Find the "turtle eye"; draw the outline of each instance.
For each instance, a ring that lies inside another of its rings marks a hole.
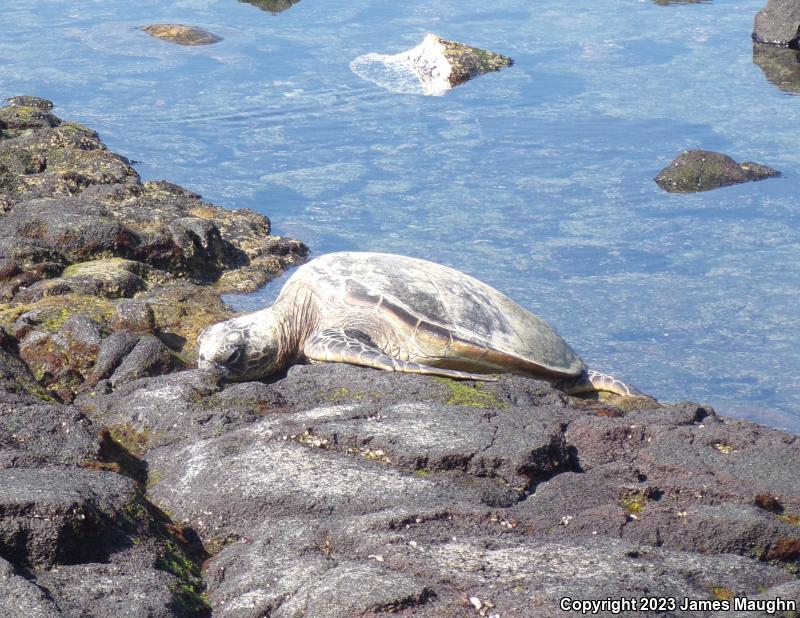
[[[220,363],[225,366],[229,367],[237,364],[241,360],[243,353],[243,348],[238,346],[231,350],[227,357],[220,359]]]

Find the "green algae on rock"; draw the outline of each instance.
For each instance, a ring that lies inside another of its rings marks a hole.
[[[443,48],[443,53],[450,65],[451,69],[448,79],[451,86],[457,86],[473,78],[489,72],[496,71],[509,67],[513,64],[513,60],[506,56],[491,51],[469,46],[453,41],[442,39],[435,35],[430,34],[425,38],[430,40],[432,44],[440,44]]]
[[[222,38],[210,32],[196,27],[179,24],[153,24],[142,27],[143,31],[155,38],[186,46],[197,46],[214,44],[222,40]]]
[[[734,184],[761,180],[771,177],[780,176],[780,172],[767,166],[747,161],[739,164],[727,155],[706,150],[687,150],[682,153],[660,172],[654,180],[664,191],[684,193],[706,191]]]
[[[129,160],[108,150],[94,130],[54,117],[51,102],[28,96],[10,98],[11,105],[0,109],[0,323],[42,387],[53,389],[61,399],[71,400],[86,380],[98,373],[91,368],[102,345],[76,353],[61,328],[75,317],[95,323],[102,336],[129,329],[139,333],[127,352],[138,346],[136,367],[117,358],[112,368],[122,372],[101,371],[112,385],[137,376],[181,366],[184,361],[169,355],[149,338],[154,335],[174,353],[190,360],[198,332],[209,324],[229,318],[233,312],[221,301],[220,293],[252,291],[301,260],[308,250],[299,242],[271,235],[269,218],[248,210],[230,211],[201,200],[201,196],[164,181],[142,182]]]

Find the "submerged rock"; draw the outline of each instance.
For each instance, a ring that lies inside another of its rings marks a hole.
[[[753,42],[753,62],[761,69],[768,80],[782,91],[794,94],[800,94],[800,51],[794,49],[761,44]]]
[[[143,31],[156,38],[167,41],[186,46],[193,46],[208,45],[216,43],[222,40],[222,38],[210,32],[196,27],[179,24],[153,24],[142,27]]]
[[[754,40],[760,43],[785,47],[797,47],[800,34],[800,0],[768,0],[766,6],[755,16],[752,36]]]
[[[780,176],[780,172],[767,166],[751,162],[737,163],[727,155],[706,150],[687,150],[682,153],[660,172],[654,180],[663,189],[669,192],[697,192],[710,190],[734,184],[761,180],[771,177]]]
[[[239,0],[239,2],[243,2],[257,7],[263,10],[268,11],[274,14],[277,14],[286,10],[297,4],[301,0]]]
[[[367,54],[354,59],[350,66],[355,73],[390,90],[400,92],[414,92],[415,85],[422,94],[439,96],[451,89],[475,77],[511,66],[514,62],[511,58],[486,50],[443,39],[434,34],[428,34],[420,45],[403,53],[390,56],[377,54]]]

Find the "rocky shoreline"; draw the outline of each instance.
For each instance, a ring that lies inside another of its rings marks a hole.
[[[762,613],[715,610],[711,604],[680,609],[686,598],[731,603],[740,598],[800,601],[800,440],[795,436],[718,415],[707,406],[689,403],[635,410],[609,401],[573,399],[536,380],[506,376],[496,383],[474,384],[339,365],[296,366],[268,383],[221,384],[213,375],[193,369],[193,344],[201,327],[232,315],[220,298],[222,292],[253,290],[307,255],[301,242],[270,236],[269,220],[253,212],[224,210],[173,184],[141,181],[127,160],[109,151],[92,130],[54,117],[49,101],[20,96],[0,110],[0,615],[15,617],[202,616],[245,617],[331,616],[560,616],[563,600],[673,598],[677,608],[660,613],[627,609],[616,615],[754,616]]]

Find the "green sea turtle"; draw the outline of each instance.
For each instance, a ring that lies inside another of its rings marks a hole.
[[[547,323],[491,287],[459,271],[424,260],[389,254],[361,252],[345,252],[326,254],[300,267],[284,286],[272,307],[210,326],[199,335],[199,368],[219,371],[228,380],[260,379],[302,360],[350,363],[387,370],[442,376],[458,379],[495,380],[488,374],[508,372],[549,379],[567,393],[607,391],[626,396],[642,396],[638,390],[608,375],[589,370],[575,352]]]

